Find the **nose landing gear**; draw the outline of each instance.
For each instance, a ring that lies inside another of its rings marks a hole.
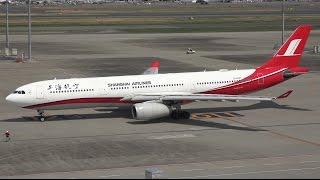
[[[42,122],[46,121],[45,120],[44,111],[42,110],[37,110],[39,116],[39,120]]]

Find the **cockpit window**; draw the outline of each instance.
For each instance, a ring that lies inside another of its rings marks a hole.
[[[25,94],[25,91],[14,91],[13,94]]]

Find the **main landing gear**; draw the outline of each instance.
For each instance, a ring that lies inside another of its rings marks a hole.
[[[172,111],[171,116],[173,119],[189,119],[191,115],[190,114],[190,113],[186,111],[182,111],[181,108],[181,106],[180,105],[176,105],[174,110]]]
[[[39,116],[39,120],[42,122],[46,121],[45,120],[44,111],[42,110],[37,110]]]

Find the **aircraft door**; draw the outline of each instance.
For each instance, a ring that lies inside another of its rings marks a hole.
[[[262,76],[264,75],[262,73],[258,73],[257,77],[258,79],[258,85],[261,86],[264,84],[264,78]]]
[[[98,88],[98,92],[95,94],[100,95],[106,95],[110,93],[108,92],[110,88],[108,88],[107,83],[105,85]]]
[[[108,88],[106,87],[102,88],[100,88],[99,91],[99,93],[97,94],[102,95],[107,95],[108,93]]]
[[[190,92],[194,93],[197,92],[196,86],[196,82],[192,81],[190,81],[189,84]]]
[[[256,84],[257,88],[256,86],[257,89],[262,89],[264,86],[264,78],[262,73],[258,73],[257,75],[258,81],[257,79]]]
[[[44,99],[45,95],[44,94],[44,88],[42,86],[38,86],[36,89],[36,98],[39,99]]]

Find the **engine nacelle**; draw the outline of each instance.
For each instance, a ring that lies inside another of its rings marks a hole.
[[[147,120],[159,118],[168,116],[171,114],[172,110],[173,109],[169,106],[165,105],[161,103],[146,102],[144,103],[138,103],[133,105],[132,110],[132,115],[134,119],[141,120]]]

